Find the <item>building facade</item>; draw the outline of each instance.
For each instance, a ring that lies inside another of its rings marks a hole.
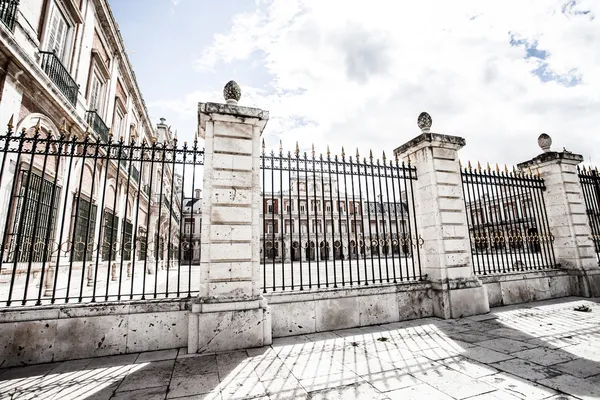
[[[287,190],[263,193],[263,204],[260,216],[260,223],[263,228],[261,236],[261,260],[283,259],[288,261],[295,260],[326,260],[370,257],[371,253],[383,256],[402,256],[411,254],[411,234],[405,193],[401,194],[401,202],[391,202],[379,197],[377,201],[367,201],[365,194],[338,192],[338,186],[334,177],[323,183],[295,177],[291,179],[291,192]]]
[[[107,0],[0,0],[0,121],[11,122],[14,134],[43,138],[88,138],[92,142],[120,142],[128,144],[174,143],[175,138],[164,119],[153,126],[125,49],[123,41]],[[0,228],[0,237],[4,238],[2,260],[18,263],[32,257],[34,262],[43,260],[43,243],[50,247],[46,258],[75,263],[100,257],[101,261],[112,260],[166,260],[175,258],[179,247],[179,217],[181,213],[181,180],[171,164],[156,165],[104,157],[103,150],[93,158],[77,157],[70,163],[60,157],[40,157],[7,155],[8,168],[0,186],[0,201],[9,214],[9,224]],[[47,221],[45,225],[36,224],[36,220]],[[57,197],[50,202],[50,192]]]

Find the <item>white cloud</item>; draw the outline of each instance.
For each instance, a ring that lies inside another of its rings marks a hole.
[[[600,106],[600,53],[594,49],[600,48],[600,3],[593,0],[543,0],[488,2],[477,0],[400,2],[377,0],[366,2],[342,0],[259,0],[255,12],[235,15],[230,31],[216,34],[212,44],[195,63],[200,70],[213,71],[221,64],[248,60],[256,53],[264,55],[264,66],[272,76],[272,91],[254,90],[252,82],[241,82],[244,92],[243,103],[269,109],[272,117],[265,133],[266,144],[274,149],[282,137],[286,148],[292,150],[297,139],[304,150],[314,141],[319,151],[324,151],[327,143],[334,149],[359,147],[364,155],[371,147],[375,153],[389,152],[418,134],[415,117],[423,110],[430,112],[434,119],[433,131],[464,136],[468,144],[461,152],[461,158],[504,163],[518,163],[539,154],[536,140],[541,131],[552,135],[557,151],[564,147],[600,162]],[[576,76],[582,81],[570,88],[557,81],[543,82],[531,72],[542,65],[555,76]],[[526,47],[510,45],[511,35],[547,52],[547,59],[525,58]],[[176,110],[208,100],[220,101],[220,94],[195,93],[174,106]]]

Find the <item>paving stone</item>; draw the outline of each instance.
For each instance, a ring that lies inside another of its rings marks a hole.
[[[547,366],[573,360],[577,357],[562,350],[558,350],[541,347],[532,349],[526,350],[514,353],[512,355],[519,358],[528,360],[537,364]]]
[[[465,352],[461,353],[461,356],[478,361],[484,363],[493,363],[510,359],[514,358],[514,356],[496,351],[485,347],[475,346],[474,347],[468,348]]]
[[[177,377],[173,377],[170,382],[169,389],[167,396],[167,399],[186,396],[192,396],[210,393],[216,396],[217,393],[220,393],[218,373],[207,373],[200,375],[190,375]]]
[[[112,356],[101,357],[93,359],[88,365],[88,368],[97,368],[114,367],[120,365],[128,365],[133,364],[139,355],[137,352],[133,354],[128,354]]]
[[[497,390],[497,391],[486,393],[479,395],[474,396],[469,398],[469,400],[517,400],[520,398],[515,396],[501,390]]]
[[[290,375],[288,378],[281,378],[262,382],[270,399],[284,400],[305,399],[308,397],[308,392],[301,386],[299,381]]]
[[[265,359],[252,359],[251,362],[254,368],[254,372],[258,375],[261,380],[264,381],[276,379],[284,379],[288,378],[292,374],[290,370],[281,359],[277,358],[267,358]]]
[[[468,376],[472,378],[478,378],[489,375],[492,375],[498,372],[498,370],[488,365],[471,360],[464,357],[459,356],[459,357],[450,358],[443,360],[439,361],[439,363]]]
[[[361,375],[362,378],[382,393],[403,388],[421,383],[423,383],[411,375],[397,369],[395,370],[387,371],[369,374]]]
[[[597,400],[600,396],[600,386],[584,379],[575,377],[570,375],[564,374],[556,377],[540,380],[539,383],[541,384],[585,400]]]
[[[175,361],[173,373],[173,378],[208,374],[212,373],[217,374],[217,367],[216,356],[210,355],[211,356],[194,357],[178,359]]]
[[[217,368],[221,382],[226,378],[231,380],[244,378],[254,373],[254,366],[251,362],[252,358],[247,355],[246,351],[237,351],[217,355],[216,359],[217,363]]]
[[[450,396],[459,399],[470,397],[495,390],[495,388],[483,382],[479,381],[445,366],[440,366],[424,372],[416,372],[411,374],[416,378],[424,382]]]
[[[493,340],[497,338],[492,335],[484,334],[480,333],[464,332],[458,332],[456,333],[451,333],[447,335],[451,338],[469,343],[476,343],[484,341]]]
[[[533,336],[518,330],[505,327],[494,329],[487,331],[487,334],[494,336],[522,341],[526,341],[531,340]]]
[[[498,338],[493,340],[483,341],[477,343],[478,345],[495,350],[502,353],[509,354],[533,348],[538,347],[533,344],[506,338]]]
[[[330,356],[325,354],[315,353],[317,354],[300,354],[294,357],[287,357],[284,361],[285,364],[295,377],[301,380],[304,379],[324,375],[328,375],[340,373],[345,369],[344,365]]]
[[[162,386],[160,387],[156,387],[123,392],[119,392],[112,397],[112,399],[117,400],[164,400],[166,396],[167,392],[168,386]]]
[[[336,400],[359,399],[380,400],[384,400],[388,399],[388,396],[381,393],[367,383],[358,383],[353,385],[337,387],[323,390],[324,391],[315,392],[311,393],[310,400]]]
[[[146,388],[168,386],[172,375],[175,360],[168,360],[164,361],[160,361],[137,365],[142,368],[132,369],[122,382],[117,391],[131,391]]]
[[[357,375],[352,371],[346,370],[341,373],[317,376],[300,380],[300,384],[308,393],[336,387],[356,384],[366,382],[363,378]]]
[[[259,380],[257,376],[249,376],[241,379],[237,379],[225,382],[221,382],[219,385],[223,398],[228,400],[247,399],[267,395],[267,391],[263,383]]]
[[[561,375],[561,372],[544,366],[540,366],[524,360],[518,359],[512,359],[510,360],[502,361],[497,363],[489,364],[493,367],[531,381],[536,381]]]
[[[512,395],[522,399],[540,400],[545,399],[550,396],[557,393],[557,392],[549,388],[504,372],[500,372],[500,373],[493,375],[480,378],[479,380],[497,388],[503,390]]]
[[[178,349],[171,349],[169,350],[165,350],[155,351],[140,353],[138,357],[134,363],[137,363],[168,360],[175,359],[178,354]]]
[[[423,383],[418,385],[412,386],[405,388],[384,393],[386,397],[391,400],[425,400],[423,399],[432,400],[454,400],[454,398],[428,385]]]

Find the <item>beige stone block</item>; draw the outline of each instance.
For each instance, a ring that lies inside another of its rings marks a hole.
[[[482,287],[451,290],[449,293],[450,307],[450,311],[452,318],[460,318],[474,315],[483,314],[489,312],[489,303],[486,290]]]
[[[437,147],[433,147],[433,157],[436,159],[457,160],[458,156],[457,151],[453,149],[449,149]]]
[[[56,339],[54,345],[55,356],[54,360],[61,360],[72,359],[75,355],[82,358],[91,357],[95,357],[125,353],[127,347],[128,319],[128,315],[117,315],[113,316],[104,316],[81,318],[75,318],[59,319],[56,328]]]
[[[327,331],[347,328],[359,326],[359,314],[357,297],[351,297],[347,298],[339,298],[316,301],[316,328],[317,332]]]
[[[360,326],[365,326],[379,324],[389,323],[398,321],[399,315],[398,305],[396,293],[390,293],[372,296],[358,296],[359,318],[359,322]]]
[[[214,121],[214,137],[222,136],[231,137],[235,137],[247,139],[251,139],[253,136],[253,126],[249,124],[245,123],[239,123],[243,121],[234,121],[230,122],[224,121]]]
[[[497,307],[503,305],[502,290],[499,282],[492,282],[484,284],[484,287],[486,290],[490,307]]]
[[[246,260],[251,260],[251,255],[252,247],[250,242],[245,243],[212,243],[210,246],[210,257],[211,261],[228,260],[237,260],[241,261]]]
[[[251,279],[253,275],[252,272],[252,262],[238,262],[224,263],[212,262],[209,267],[209,280],[246,279]]]
[[[216,188],[212,190],[211,199],[213,205],[225,205],[229,204],[234,205],[250,205],[252,200],[252,192],[249,190],[240,189],[236,188]]]
[[[252,232],[253,226],[249,225],[210,225],[210,241],[247,241],[252,240]]]
[[[466,214],[463,212],[445,212],[441,213],[441,223],[444,224],[461,224],[466,225],[467,223],[466,218]]]
[[[420,290],[418,291],[405,291],[397,293],[397,300],[399,315],[399,321],[408,320],[433,316],[433,306],[431,294],[431,290],[424,291]]]
[[[452,267],[448,268],[447,271],[447,275],[448,279],[454,280],[457,279],[462,279],[470,277],[474,274],[473,273],[471,266],[466,265],[468,266]]]
[[[299,301],[299,302],[272,304],[270,305],[272,317],[273,337],[281,337],[298,335],[312,333],[316,332],[316,313],[314,301]]]
[[[463,188],[459,186],[455,185],[438,185],[437,188],[437,192],[440,197],[454,198],[458,198],[462,200],[463,200],[464,197]],[[464,203],[463,206],[464,208]]]
[[[254,159],[250,156],[241,155],[221,154],[215,154],[213,161],[213,167],[217,170],[242,171],[252,171],[254,163]]]
[[[127,352],[129,353],[179,348],[187,346],[188,342],[188,311],[173,311],[169,312],[130,314],[128,317],[128,323]]]
[[[435,170],[439,172],[440,171],[449,171],[454,173],[458,173],[459,171],[459,166],[458,161],[453,160],[439,159],[434,159],[434,162]]]
[[[448,172],[438,171],[436,175],[437,183],[449,184],[453,184],[458,186],[462,184],[462,182],[461,175],[457,172],[459,171],[453,172]]]
[[[214,223],[219,223],[223,224],[232,223],[251,223],[252,219],[252,209],[249,207],[236,207],[218,206],[214,206],[211,210],[211,221]]]
[[[220,187],[224,186],[227,187],[248,188],[252,188],[253,184],[252,173],[248,171],[238,171],[218,170],[214,170],[212,174],[212,184],[216,187]]]
[[[465,211],[464,200],[457,198],[439,198],[438,200],[439,208],[442,210],[446,210],[459,211],[464,213]]]
[[[252,155],[252,141],[247,139],[234,138],[224,137],[214,137],[214,147],[215,157],[219,157],[218,153],[241,154],[245,154]]]
[[[248,281],[235,281],[231,282],[209,282],[209,296],[215,296],[220,298],[231,299],[237,299],[251,296],[253,287],[252,282]]]
[[[19,366],[24,364],[45,363],[53,361],[55,356],[55,342],[57,323],[57,319],[49,320],[7,323],[0,324],[0,334],[4,340],[4,345],[0,347],[0,362],[3,367]]]
[[[264,345],[263,325],[265,321],[263,309],[252,309],[254,310],[235,311],[208,313],[202,313],[198,315],[199,328],[199,342],[198,353],[211,353],[232,350],[259,347]]]
[[[469,240],[466,238],[462,239],[445,239],[443,242],[443,247],[445,252],[462,252],[470,250]]]

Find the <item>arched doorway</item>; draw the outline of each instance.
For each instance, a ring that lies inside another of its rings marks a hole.
[[[337,240],[335,241],[334,242],[334,248],[333,253],[335,261],[336,260],[340,260],[344,259],[343,248],[341,241]]]

